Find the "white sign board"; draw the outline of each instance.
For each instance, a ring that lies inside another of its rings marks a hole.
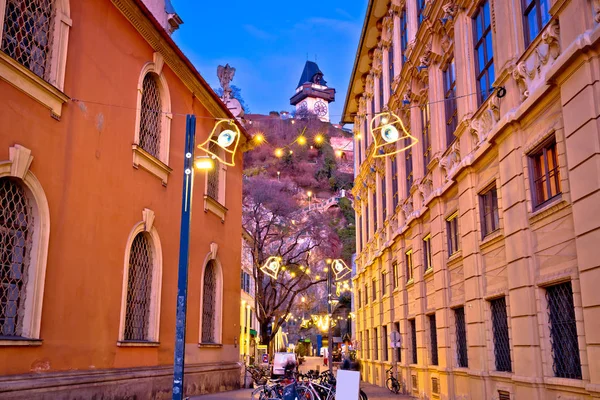
[[[285,372],[285,367],[287,363],[291,361],[296,362],[295,353],[275,353],[274,357],[273,366],[273,375],[283,375]]]
[[[351,400],[358,400],[359,396],[360,372],[356,371],[338,370],[336,378],[336,399]]]

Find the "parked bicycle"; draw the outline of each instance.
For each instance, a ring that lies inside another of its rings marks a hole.
[[[389,376],[386,381],[386,385],[388,389],[389,390],[393,393],[398,394],[401,388],[400,383],[397,378],[393,375],[393,366],[386,370],[386,372]]]

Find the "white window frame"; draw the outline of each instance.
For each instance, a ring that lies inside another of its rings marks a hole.
[[[217,256],[218,246],[215,242],[211,243],[211,248],[204,261],[202,267],[200,282],[200,299],[198,345],[200,347],[222,347],[223,294],[223,271],[222,264]],[[206,268],[210,261],[213,261],[216,269],[216,288],[214,332],[215,343],[202,343],[202,326],[204,279]]]
[[[0,340],[0,346],[31,345],[40,345],[40,330],[48,249],[50,229],[50,216],[47,198],[41,184],[30,169],[33,158],[31,150],[23,146],[17,144],[9,148],[9,160],[0,162],[0,177],[13,177],[19,179],[31,202],[34,223],[27,283],[23,324],[22,340]]]
[[[117,345],[121,347],[134,347],[155,346],[159,346],[160,308],[161,304],[162,272],[163,263],[161,242],[157,231],[153,224],[155,217],[154,212],[149,209],[144,209],[142,213],[143,219],[134,226],[130,233],[126,243],[124,261],[120,319]],[[129,267],[131,248],[134,240],[137,235],[143,232],[147,232],[150,240],[152,255],[152,280],[148,335],[148,340],[145,342],[131,342],[124,339],[125,324],[127,305],[127,299]]]
[[[138,79],[137,88],[136,116],[133,146],[133,166],[137,168],[141,167],[161,179],[163,185],[167,186],[168,178],[172,170],[169,166],[170,134],[172,117],[171,108],[171,101],[169,87],[163,70],[164,60],[160,53],[155,52],[153,56],[153,61],[146,63],[142,68]],[[139,144],[143,87],[143,83],[145,76],[150,73],[154,73],[157,77],[158,88],[160,93],[161,107],[161,142],[159,148],[159,156],[155,157],[143,150]]]
[[[50,109],[52,115],[58,119],[62,113],[62,105],[68,101],[69,97],[63,93],[64,87],[69,32],[72,22],[70,15],[70,0],[54,0],[56,5],[52,43],[52,52],[53,56],[49,66],[50,70],[48,82],[38,76],[2,51],[0,51],[0,78],[27,94],[40,103]],[[7,0],[0,0],[0,41],[4,26],[4,20]]]

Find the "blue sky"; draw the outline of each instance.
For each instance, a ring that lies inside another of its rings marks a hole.
[[[310,0],[286,2],[271,0],[261,0],[257,1],[241,0],[200,1],[196,0],[171,0],[174,7],[184,21],[179,30],[174,33],[173,38],[213,88],[219,86],[216,71],[218,65],[228,63],[237,69],[232,84],[242,88],[242,95],[253,113],[265,114],[271,111],[292,110],[289,101],[295,90],[308,54],[308,59],[317,62],[329,86],[336,89],[336,101],[330,106],[332,123],[337,123],[340,119],[366,8],[367,0]]]

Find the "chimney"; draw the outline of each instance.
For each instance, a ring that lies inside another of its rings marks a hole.
[[[170,0],[143,0],[146,7],[150,10],[154,17],[167,32],[171,34],[180,27],[183,21],[176,12]]]

